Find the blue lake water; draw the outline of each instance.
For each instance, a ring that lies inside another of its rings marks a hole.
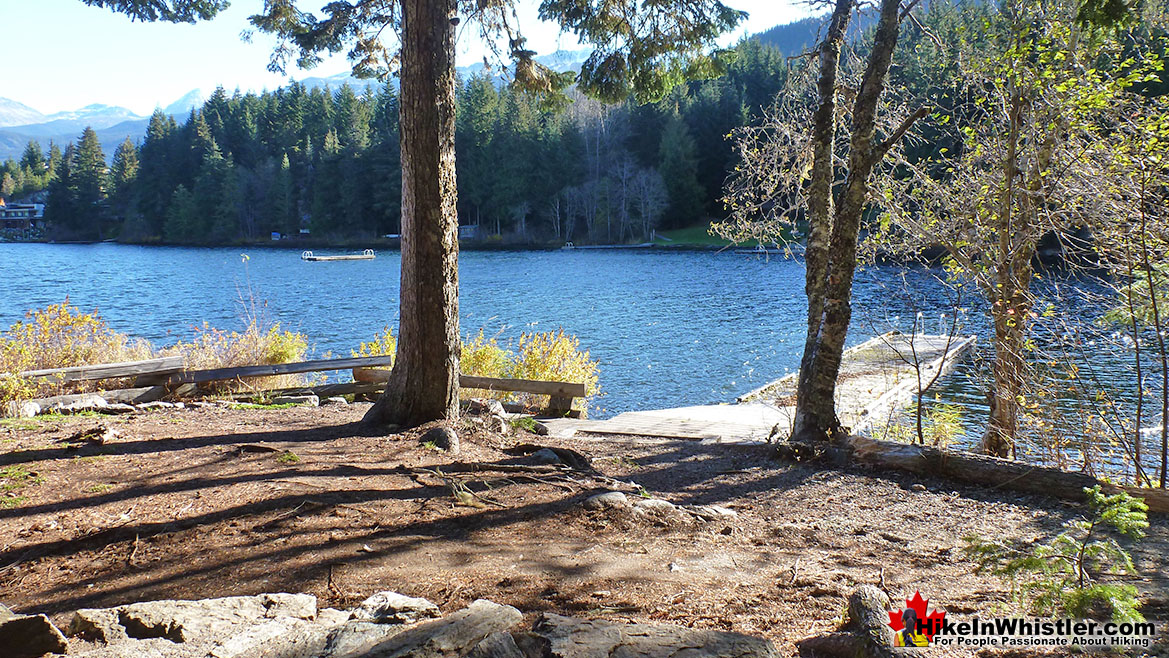
[[[806,304],[803,292],[803,265],[796,261],[728,253],[631,250],[463,252],[460,257],[461,317],[464,334],[482,329],[505,340],[517,337],[521,331],[565,329],[600,361],[603,397],[593,409],[601,417],[628,410],[725,401],[797,368],[802,345]],[[145,338],[159,346],[192,337],[194,328],[205,321],[220,329],[241,328],[241,298],[265,300],[268,318],[307,335],[316,355],[328,351],[343,355],[386,325],[397,326],[400,258],[396,252],[383,252],[373,261],[303,262],[298,251],[270,248],[199,248],[145,247],[111,244],[82,245],[0,244],[0,269],[6,288],[0,300],[0,325],[9,326],[30,310],[68,299],[83,310],[96,309],[114,330]],[[857,291],[858,309],[854,342],[872,335],[870,324],[904,312],[887,292],[863,275]]]
[[[798,368],[805,326],[804,268],[800,261],[724,252],[628,250],[462,252],[460,259],[462,329],[468,335],[481,328],[506,342],[524,331],[565,329],[600,361],[603,396],[592,405],[590,414],[599,418],[630,410],[733,401],[736,396]],[[196,248],[90,245],[0,244],[0,272],[5,288],[0,298],[0,326],[21,320],[26,311],[68,299],[83,310],[97,309],[113,329],[147,339],[159,346],[190,338],[204,321],[220,329],[242,329],[241,298],[264,300],[267,318],[308,336],[314,354],[344,355],[387,325],[396,326],[400,259],[396,252],[383,252],[373,261],[303,262],[298,251],[274,248]],[[947,329],[954,303],[931,271],[876,267],[858,272],[850,344],[893,328],[908,330],[915,313],[921,313],[929,333]],[[1058,311],[1081,315],[1070,322],[1088,333],[1068,343],[1078,347],[1070,357],[1081,361],[1115,397],[1131,402],[1133,390],[1126,353],[1106,346],[1107,338],[1092,323],[1098,312],[1074,301]],[[976,431],[985,417],[985,359],[976,359],[951,375],[937,394],[966,407],[968,426]],[[975,294],[963,299],[963,333],[978,333],[985,356],[988,333]],[[1064,331],[1058,323],[1038,338],[1052,344],[1060,341],[1050,331]],[[1068,400],[1068,412],[1080,403]]]

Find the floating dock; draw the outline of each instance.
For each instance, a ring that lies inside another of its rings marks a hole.
[[[940,369],[939,380],[972,350],[976,342],[975,336],[914,335],[886,333],[844,351],[836,392],[838,412],[843,424],[856,432],[872,429],[873,424],[887,422],[893,414],[914,399],[919,386],[915,363],[920,365],[922,386],[927,388]],[[734,404],[704,405],[622,413],[608,420],[542,419],[552,435],[568,437],[581,433],[605,435],[627,435],[721,443],[759,443],[786,438],[792,430],[798,373],[793,373],[740,396]]]
[[[301,255],[302,260],[315,262],[320,261],[335,261],[358,260],[371,260],[375,258],[375,252],[371,249],[367,249],[360,254],[354,254],[327,256],[315,256],[312,251],[303,251]]]

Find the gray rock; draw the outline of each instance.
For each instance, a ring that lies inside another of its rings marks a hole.
[[[455,453],[459,453],[460,447],[459,438],[457,434],[453,429],[443,426],[437,426],[429,430],[420,437],[420,442],[424,444],[431,443],[437,448]]]
[[[468,607],[443,618],[420,623],[384,641],[358,649],[354,652],[329,656],[329,658],[353,658],[362,657],[393,658],[452,658],[466,655],[488,637],[496,633],[509,630],[522,620],[522,614],[513,607],[501,605],[485,600],[477,600]],[[384,628],[402,628],[398,626],[380,625]]]
[[[544,647],[543,655],[553,658],[602,658],[612,656],[647,658],[667,656],[683,658],[779,658],[780,654],[768,639],[734,633],[696,629],[666,624],[616,624],[599,620],[584,620],[545,613],[538,620],[530,634],[541,639]]]
[[[16,615],[8,611],[9,616],[0,621],[0,644],[5,658],[37,658],[47,653],[64,653],[67,649],[67,642],[64,636],[49,620],[45,615]]]
[[[42,410],[40,404],[31,401],[19,402],[10,402],[5,405],[4,416],[16,418],[32,418],[40,414]]]
[[[536,434],[541,436],[545,436],[549,435],[550,431],[549,427],[545,424],[539,421],[533,421],[532,427],[532,431]]]
[[[592,496],[584,500],[582,504],[585,508],[592,509],[628,508],[631,506],[628,497],[622,492],[611,491]]]
[[[505,436],[510,436],[512,429],[512,427],[508,419],[502,415],[491,415],[487,421],[487,429],[498,434]]]
[[[136,603],[109,609],[81,610],[76,612],[68,628],[70,635],[112,642],[128,638],[141,639],[162,638],[181,643],[218,640],[228,636],[238,627],[281,617],[309,620],[316,618],[316,597],[305,594],[262,594],[255,596],[228,597],[193,601],[163,601]]]
[[[382,591],[368,598],[350,613],[350,619],[387,624],[407,624],[430,618],[436,618],[442,616],[439,608],[427,599],[411,597],[390,591]]]
[[[207,658],[242,658],[259,653],[267,648],[272,641],[286,637],[312,623],[302,619],[283,616],[248,626],[218,642],[207,653]]]
[[[504,416],[506,413],[504,406],[499,400],[479,398],[472,398],[468,404],[468,410],[473,413],[488,415],[493,415]]]
[[[2,622],[15,616],[17,616],[6,606],[0,603],[0,622]]]
[[[384,624],[371,621],[351,620],[335,628],[329,633],[324,646],[320,654],[320,658],[338,658],[352,656],[365,656],[371,648],[403,632],[408,627],[398,624]]]
[[[132,413],[138,409],[133,405],[121,403],[107,403],[105,406],[99,407],[95,410],[100,413],[107,414],[123,414]]]
[[[541,464],[551,465],[563,463],[558,454],[550,448],[543,448],[532,453],[529,458],[532,463]]]
[[[738,516],[737,512],[728,508],[715,505],[702,505],[700,506],[694,506],[685,508],[689,513],[698,518],[705,521],[711,521]]]
[[[338,396],[332,396],[319,401],[321,406],[330,405],[348,406],[349,402],[344,397]]]
[[[70,414],[90,411],[97,412],[110,404],[103,398],[96,395],[88,395],[74,401],[66,403],[57,403],[51,404],[42,409],[42,413],[54,412],[64,414]]]
[[[170,409],[183,406],[181,404],[177,405],[175,403],[163,401],[150,401],[152,402],[147,402],[136,405],[137,409],[144,411],[149,411],[165,409]]]
[[[310,394],[308,395],[297,395],[279,396],[275,397],[271,400],[272,404],[281,405],[288,404],[312,406],[319,406],[320,402],[318,396]]]
[[[510,633],[502,631],[488,636],[483,640],[468,654],[467,658],[528,658],[533,654],[527,654],[517,645],[515,637]]]
[[[649,498],[637,498],[632,501],[633,507],[650,511],[663,512],[671,512],[676,511],[677,507],[672,503],[663,499]]]

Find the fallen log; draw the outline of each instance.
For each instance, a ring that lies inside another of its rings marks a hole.
[[[850,436],[832,446],[836,460],[884,469],[904,471],[924,475],[947,478],[966,483],[1033,494],[1048,495],[1075,501],[1085,500],[1083,489],[1099,485],[1108,493],[1126,492],[1135,497],[1144,499],[1151,512],[1169,513],[1169,491],[1120,485],[1102,481],[1090,475],[962,451],[946,450],[933,447],[884,441],[858,436]]]
[[[859,588],[849,597],[848,618],[843,628],[838,631],[807,638],[796,642],[800,656],[807,658],[888,658],[913,655],[912,650],[894,648],[894,633],[888,624],[890,603],[889,599],[877,586],[865,585]]]

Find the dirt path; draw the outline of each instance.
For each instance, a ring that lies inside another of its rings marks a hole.
[[[965,534],[1033,539],[1054,532],[1080,508],[1059,501],[953,486],[944,482],[828,470],[774,461],[765,446],[703,446],[688,442],[493,436],[468,422],[462,429],[463,453],[457,459],[419,444],[417,432],[387,437],[362,436],[356,425],[366,405],[272,410],[166,410],[113,418],[74,418],[52,421],[4,421],[0,426],[0,466],[10,489],[0,507],[0,601],[19,611],[47,612],[62,621],[75,608],[116,605],[141,600],[304,590],[339,608],[384,588],[430,599],[449,611],[482,597],[528,609],[641,621],[661,621],[765,635],[792,654],[796,639],[834,627],[853,588],[860,583],[882,584],[895,599],[917,591],[956,614],[1007,610],[1010,587],[994,577],[975,575],[960,549]],[[738,516],[713,522],[584,510],[579,501],[608,487],[603,479],[576,476],[571,480],[489,474],[490,489],[474,484],[476,506],[460,506],[438,475],[415,470],[462,462],[518,463],[505,449],[517,443],[535,443],[578,450],[604,475],[640,485],[653,495],[680,504],[714,504],[734,509]],[[1137,556],[1147,617],[1169,620],[1169,521],[1157,517]],[[70,435],[101,422],[120,434],[103,445],[68,446]]]

